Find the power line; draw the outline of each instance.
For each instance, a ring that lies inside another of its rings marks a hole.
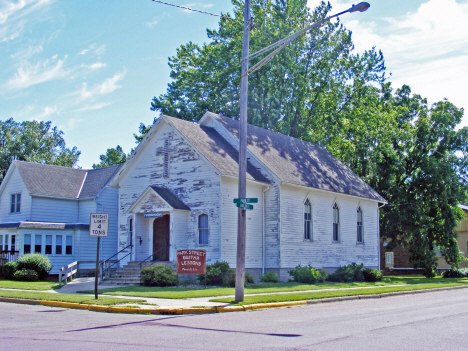
[[[191,11],[209,15],[218,17],[231,18],[221,15],[208,12],[190,8],[188,7],[178,5],[169,3],[163,1],[157,0],[151,0],[154,2],[160,3],[166,5],[175,7]]]

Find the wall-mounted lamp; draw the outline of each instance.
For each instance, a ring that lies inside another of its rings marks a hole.
[[[141,246],[143,241],[141,236],[137,237],[139,238],[139,243]]]

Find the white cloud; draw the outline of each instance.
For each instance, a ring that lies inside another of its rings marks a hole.
[[[41,120],[45,117],[55,114],[59,114],[59,112],[57,107],[56,105],[54,106],[47,106],[43,108],[43,111],[38,114],[28,118],[31,120]]]
[[[155,19],[157,18],[153,19],[152,21],[146,23],[146,26],[150,28],[152,28],[158,24],[159,20],[160,19]]]
[[[446,98],[459,107],[468,108],[468,97],[465,93],[468,79],[468,5],[467,1],[459,2],[452,0],[426,0],[413,11],[408,12],[401,16],[393,17],[367,12],[361,16],[347,15],[340,18],[346,28],[351,30],[356,50],[362,52],[374,46],[383,52],[387,69],[392,75],[389,79],[395,89],[404,84],[410,85],[412,92],[428,98],[429,104]],[[352,1],[333,1],[333,13],[345,10],[351,6]],[[309,1],[309,6],[313,7],[319,4],[317,0]],[[466,124],[468,124],[468,116],[465,116]]]
[[[56,0],[20,0],[16,2],[8,1],[0,2],[0,25],[2,26],[0,29],[0,42],[9,41],[19,37],[23,32],[27,24],[44,20],[39,14],[39,10],[47,9],[47,5],[51,4]]]
[[[43,49],[42,45],[32,46],[30,45],[29,47],[14,54],[10,55],[11,58],[15,60],[21,61],[25,61],[29,59],[36,54],[42,53]]]
[[[38,84],[57,79],[61,79],[67,76],[71,72],[63,67],[67,56],[65,56],[62,60],[58,59],[56,54],[51,59],[47,59],[43,61],[40,61],[33,65],[26,61],[22,62],[17,70],[17,74],[7,82],[6,87],[13,90],[26,88]]]
[[[124,78],[126,74],[126,69],[123,72],[115,74],[114,76],[107,79],[100,84],[97,84],[88,90],[87,84],[83,83],[80,90],[72,94],[74,97],[75,95],[79,96],[78,102],[82,102],[88,100],[93,101],[96,97],[108,94],[112,92],[121,87],[121,86],[116,83]]]
[[[187,3],[189,4],[181,5],[188,8],[190,8],[200,10],[205,10],[210,8],[214,6],[214,4],[193,3],[192,3]],[[187,9],[183,9],[184,12],[190,13],[194,12]]]
[[[82,112],[87,111],[100,109],[110,105],[112,103],[108,102],[103,102],[101,103],[97,103],[89,105],[86,105],[78,109],[71,111],[72,112]]]

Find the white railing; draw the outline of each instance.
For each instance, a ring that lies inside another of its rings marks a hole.
[[[62,284],[63,279],[65,284],[67,283],[69,278],[70,278],[70,282],[71,281],[74,275],[77,274],[79,267],[79,261],[75,261],[75,262],[63,267],[59,270],[59,285],[61,288]]]

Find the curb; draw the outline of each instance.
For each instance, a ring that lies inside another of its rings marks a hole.
[[[221,306],[202,308],[167,308],[145,309],[139,309],[124,307],[93,305],[75,303],[40,300],[32,300],[0,297],[0,302],[34,305],[42,305],[44,306],[86,310],[98,312],[136,314],[169,315],[198,314],[218,313],[233,312],[248,311],[271,308],[289,307],[307,305],[365,299],[373,299],[404,295],[460,289],[467,289],[468,286],[456,286],[452,287],[447,287],[393,292],[377,294],[361,295],[337,297],[320,299],[285,302],[281,302],[235,306]]]

